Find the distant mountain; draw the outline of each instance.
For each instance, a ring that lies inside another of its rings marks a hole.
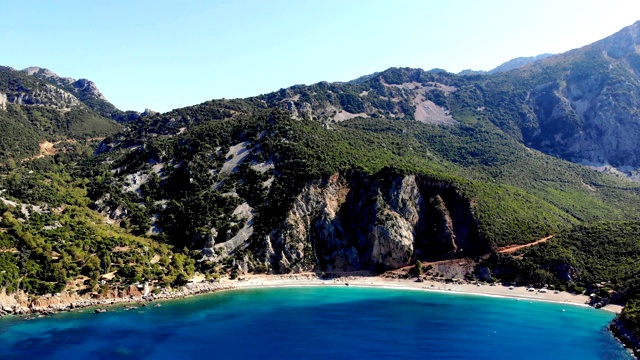
[[[149,117],[140,128],[146,132],[162,134],[177,133],[180,129],[209,120],[230,118],[275,106],[285,109],[295,117],[333,123],[360,117],[403,119],[411,119],[430,124],[455,124],[469,120],[485,119],[528,146],[571,161],[606,169],[612,166],[628,174],[640,166],[640,112],[640,57],[638,42],[640,23],[636,23],[599,42],[558,55],[515,59],[500,66],[487,75],[455,75],[442,70],[432,71],[404,68],[394,68],[344,83],[322,82],[310,85],[299,85],[248,99],[218,100]]]
[[[481,81],[484,101],[480,106],[491,107],[494,115],[493,122],[505,131],[521,139],[527,145],[548,153],[573,161],[597,165],[611,165],[621,168],[633,169],[640,166],[640,37],[640,21],[614,34],[593,44],[561,54],[549,57],[508,72],[498,73]],[[475,95],[477,90],[469,89],[468,93]]]
[[[0,160],[18,159],[37,154],[39,150],[39,143],[45,140],[68,139],[82,139],[105,136],[113,133],[119,130],[121,126],[112,120],[102,117],[75,95],[64,87],[28,74],[8,67],[0,67],[0,125],[3,135],[0,139]],[[82,95],[86,99],[100,99],[98,90],[88,81],[71,82],[70,79],[60,79],[61,83],[69,81],[68,87],[75,87],[75,94]],[[40,76],[46,76],[53,73],[42,69]]]
[[[506,62],[493,69],[488,71],[489,74],[499,73],[500,72],[504,72],[518,68],[534,62],[554,55],[555,54],[544,53],[546,54],[541,54],[536,56],[528,57],[519,57]]]
[[[48,69],[33,66],[22,70],[22,72],[51,83],[56,86],[65,90],[72,94],[82,102],[93,110],[97,112],[102,116],[121,122],[131,121],[140,117],[140,113],[133,111],[123,111],[118,109],[105,98],[98,88],[95,83],[87,79],[81,79],[77,80],[69,77],[61,77],[52,71]]]
[[[512,70],[534,62],[555,55],[553,54],[546,53],[535,56],[527,57],[519,57],[508,61],[500,65],[493,69],[488,71],[476,70],[467,69],[462,71],[457,74],[460,75],[481,75],[492,74]]]

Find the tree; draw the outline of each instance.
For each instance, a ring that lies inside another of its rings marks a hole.
[[[423,274],[423,265],[420,260],[417,260],[414,266],[410,271],[410,275],[411,274],[415,276],[419,276]]]

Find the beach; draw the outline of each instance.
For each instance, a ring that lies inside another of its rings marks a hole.
[[[138,291],[136,286],[132,285],[120,289],[100,298],[87,297],[65,292],[31,299],[23,294],[10,294],[0,293],[0,315],[25,315],[34,314],[45,315],[87,307],[101,307],[106,308],[110,305],[144,303],[153,301],[177,299],[219,291],[240,289],[317,286],[345,286],[383,288],[428,291],[510,298],[521,300],[542,301],[581,306],[589,306],[589,297],[585,295],[578,295],[560,291],[536,289],[532,291],[524,287],[460,282],[455,283],[427,279],[407,278],[384,275],[364,275],[365,273],[344,274],[321,277],[314,273],[302,273],[300,274],[266,275],[251,274],[241,276],[236,279],[225,278],[210,280],[201,275],[196,275],[184,287],[176,289],[158,288],[154,291]],[[618,313],[622,311],[622,306],[610,304],[603,307],[603,310]]]
[[[532,300],[568,304],[582,306],[589,306],[589,297],[585,295],[577,295],[562,291],[549,290],[541,293],[539,288],[534,291],[528,291],[526,287],[519,286],[509,287],[498,284],[494,286],[487,284],[457,283],[447,283],[439,281],[429,280],[416,281],[416,278],[403,279],[378,276],[344,276],[328,279],[322,279],[313,274],[293,274],[291,275],[251,275],[239,278],[239,280],[224,280],[220,283],[234,284],[228,288],[241,289],[272,287],[303,286],[346,286],[369,287],[429,291],[509,298],[524,300]],[[613,304],[603,306],[602,310],[618,313],[622,311],[622,306]]]
[[[605,358],[628,359],[624,350],[606,330],[615,314],[583,306],[546,303],[541,301],[449,293],[402,286],[408,279],[401,279],[400,286],[383,284],[378,287],[359,277],[322,280],[293,274],[291,279],[275,277],[237,280],[224,279],[221,283],[204,281],[184,287],[183,292],[223,285],[230,290],[166,301],[155,300],[94,309],[90,308],[30,321],[23,320],[23,316],[0,321],[0,358],[114,358],[161,359],[210,357],[212,353],[218,358],[254,358],[258,357],[359,359],[364,357],[391,358],[450,358],[512,359],[514,354],[523,359],[537,359],[542,352],[547,359],[600,359]],[[95,314],[96,309],[107,310]]]

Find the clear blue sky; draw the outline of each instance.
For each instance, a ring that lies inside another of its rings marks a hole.
[[[443,68],[454,73],[464,69],[488,70],[512,58],[549,52],[559,53],[597,41],[640,19],[640,0],[568,0],[312,0],[165,1],[161,0],[56,1],[0,0],[0,64],[20,69],[34,65],[48,68],[62,76],[92,79],[111,102],[123,110],[142,110],[147,107],[162,112],[216,98],[247,97],[273,91],[296,84],[309,84],[321,81],[346,81],[391,67]]]

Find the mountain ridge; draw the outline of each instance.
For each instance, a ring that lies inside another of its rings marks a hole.
[[[555,55],[550,53],[545,53],[534,56],[526,57],[518,57],[505,62],[492,69],[487,71],[479,70],[475,70],[469,69],[463,70],[457,73],[459,75],[480,75],[493,74],[513,70],[542,59]]]
[[[121,127],[112,120],[102,117],[79,99],[72,93],[50,82],[7,67],[0,67],[0,126],[3,131],[3,135],[0,139],[0,159],[17,161],[36,155],[39,151],[39,143],[46,140],[55,141],[71,138],[80,140],[101,137],[117,132]]]
[[[121,122],[125,122],[137,119],[142,115],[138,112],[134,111],[124,111],[120,110],[110,103],[99,90],[97,86],[93,81],[83,78],[77,80],[69,77],[61,77],[49,69],[31,66],[20,71],[26,74],[49,82],[75,95],[79,100],[102,116]]]

